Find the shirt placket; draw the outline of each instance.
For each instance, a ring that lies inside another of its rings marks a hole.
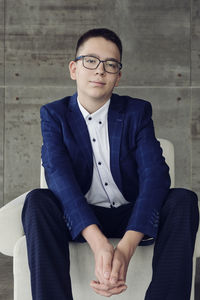
[[[105,140],[102,144],[101,139],[102,135],[106,138],[108,136],[100,134],[101,130],[106,130],[106,129],[102,127],[105,126],[105,122],[101,121],[94,121],[95,123],[93,127],[92,125],[92,134],[94,158],[95,160],[97,170],[102,184],[102,188],[103,188],[106,195],[107,195],[107,199],[112,207],[114,207],[115,203],[113,199],[113,189],[110,178],[110,175],[107,170],[106,161],[108,160],[109,162],[109,158],[104,157],[104,156],[106,152],[109,156],[109,149],[102,149],[103,145],[108,147],[108,141],[106,144]]]

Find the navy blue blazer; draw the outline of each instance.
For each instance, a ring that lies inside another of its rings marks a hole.
[[[133,230],[141,232],[150,237],[155,238],[157,234],[159,221],[159,213],[170,186],[169,169],[165,162],[160,145],[155,136],[153,123],[151,118],[152,114],[151,104],[146,101],[125,96],[120,96],[116,94],[112,94],[108,114],[108,130],[110,146],[110,165],[112,175],[116,184],[126,200],[134,204],[133,210],[127,226],[127,230]],[[57,197],[60,201],[62,205],[67,226],[73,239],[77,238],[85,227],[94,224],[101,226],[84,196],[89,189],[92,181],[93,167],[93,159],[92,148],[86,123],[79,109],[77,101],[77,93],[72,96],[64,98],[47,104],[41,107],[41,127],[43,139],[42,152],[42,162],[45,169],[45,175],[48,187]]]

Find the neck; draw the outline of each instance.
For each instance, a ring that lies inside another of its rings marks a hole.
[[[106,99],[101,99],[103,100],[97,99],[83,99],[82,97],[78,97],[78,99],[82,106],[91,114],[93,113],[102,107],[109,99],[110,98]]]

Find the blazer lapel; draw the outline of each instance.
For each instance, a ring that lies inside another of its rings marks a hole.
[[[77,99],[77,94],[75,94],[70,98],[68,114],[69,126],[70,126],[75,139],[81,150],[84,158],[88,165],[89,169],[90,175],[92,175],[93,169],[93,161],[92,148],[88,131],[87,126],[78,106]]]
[[[123,127],[124,115],[123,109],[125,101],[119,100],[121,99],[117,95],[113,94],[111,100],[108,112],[108,129],[110,148],[110,166],[112,175],[119,189],[122,191],[122,187],[119,162],[121,139],[122,131]],[[68,118],[71,129],[78,145],[81,145],[81,150],[86,161],[88,165],[89,172],[88,176],[92,176],[93,168],[93,153],[88,130],[84,119],[79,109],[77,101],[77,94],[74,94],[70,99],[68,114]]]
[[[110,147],[110,166],[112,175],[119,189],[122,191],[122,187],[120,171],[119,159],[120,153],[121,138],[123,126],[124,117],[124,113],[123,110],[124,104],[117,95],[113,94],[111,98],[111,100],[108,113],[108,128]]]

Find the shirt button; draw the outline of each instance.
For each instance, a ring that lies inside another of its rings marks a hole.
[[[105,182],[105,186],[109,185],[107,184],[109,183]]]
[[[99,120],[99,124],[102,124],[101,120],[100,122]]]
[[[98,162],[98,165],[101,165],[101,162]]]
[[[88,120],[92,120],[92,117],[89,117]]]
[[[94,143],[96,140],[94,137],[93,139],[92,139]]]
[[[115,202],[112,203],[114,207],[115,203]]]

